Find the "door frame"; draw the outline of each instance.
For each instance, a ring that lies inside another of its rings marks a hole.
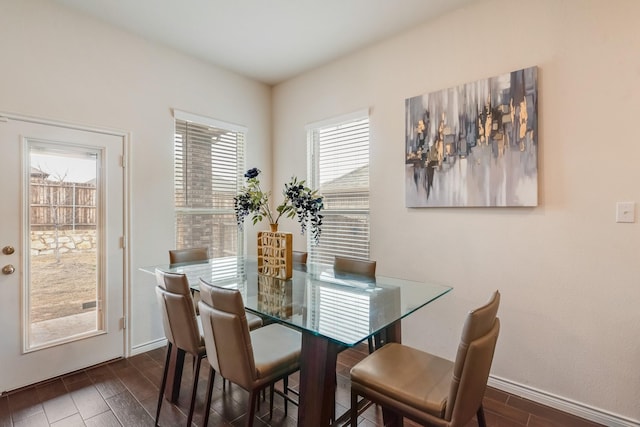
[[[123,261],[123,312],[125,317],[123,339],[124,358],[131,356],[131,329],[127,320],[131,318],[131,241],[130,229],[131,215],[131,201],[130,197],[131,191],[129,163],[131,142],[131,132],[119,129],[100,127],[95,126],[25,115],[8,112],[0,111],[0,120],[8,119],[43,125],[55,126],[75,130],[105,134],[123,138],[123,156],[121,160],[123,171],[123,235],[122,239]]]

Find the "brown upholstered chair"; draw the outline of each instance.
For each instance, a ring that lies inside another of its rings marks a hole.
[[[301,333],[279,324],[270,324],[250,332],[247,326],[243,301],[239,291],[210,285],[201,279],[201,300],[199,304],[209,362],[211,366],[205,410],[204,427],[208,422],[215,372],[220,373],[223,377],[250,392],[246,426],[253,426],[256,403],[259,391],[269,386],[271,393],[271,411],[273,406],[273,384],[298,370],[302,340]]]
[[[306,265],[307,263],[308,253],[304,251],[292,251],[292,261],[294,264]]]
[[[341,274],[355,275],[375,279],[376,269],[376,261],[358,259],[346,257],[335,256],[333,265],[334,273],[337,277]],[[374,338],[370,337],[368,340],[368,345],[369,353],[371,353],[378,347],[382,345],[382,336],[378,334]]]
[[[351,369],[351,425],[356,427],[358,396],[362,396],[389,409],[399,415],[428,426],[448,427],[465,426],[476,414],[479,426],[486,426],[482,403],[501,323],[497,317],[501,294],[497,290],[487,304],[469,313],[465,322],[455,362],[397,343],[390,343],[365,358]]]
[[[292,251],[292,269],[300,271],[307,271],[307,265],[308,253],[304,251]]]
[[[335,273],[340,274],[350,274],[368,277],[369,278],[375,278],[376,268],[376,261],[364,260],[346,257],[342,257],[336,256],[334,259],[334,263],[333,268]]]
[[[178,264],[204,262],[208,260],[208,247],[199,247],[197,248],[175,249],[169,251],[170,266],[174,266]],[[197,304],[199,300],[199,295],[192,290],[192,296],[196,313],[198,315],[198,309]]]
[[[199,248],[195,248],[179,249],[169,250],[170,264],[178,264],[190,262],[205,261],[209,259],[208,252],[208,247],[201,247]]]
[[[187,422],[187,426],[191,426],[196,395],[201,361],[207,355],[203,336],[200,330],[195,311],[188,281],[184,274],[166,273],[156,269],[156,277],[157,283],[156,292],[162,315],[164,332],[168,342],[167,353],[157,407],[155,422],[157,427],[162,404],[164,392],[166,385],[171,352],[174,346],[193,356],[194,365],[193,386]]]
[[[202,262],[209,260],[208,253],[208,248],[203,247],[201,248],[193,248],[169,250],[170,265],[187,263]],[[251,330],[261,327],[263,324],[262,318],[252,313],[247,313],[247,321]],[[192,295],[197,315],[199,310],[197,304],[200,298],[199,293],[197,292],[192,292]]]

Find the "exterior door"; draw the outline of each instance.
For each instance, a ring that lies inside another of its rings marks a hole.
[[[124,203],[123,136],[96,131],[15,119],[0,118],[0,180],[3,196],[0,211],[0,393],[18,388],[125,355],[124,318]]]

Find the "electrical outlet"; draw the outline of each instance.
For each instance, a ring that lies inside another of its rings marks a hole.
[[[635,222],[635,202],[618,202],[616,205],[616,223],[631,223]]]

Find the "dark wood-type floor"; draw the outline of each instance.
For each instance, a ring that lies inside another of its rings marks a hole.
[[[29,387],[0,397],[0,427],[62,427],[79,426],[100,427],[123,426],[152,426],[166,349],[162,348],[127,359],[114,361]],[[484,405],[488,425],[496,427],[522,426],[539,427],[559,426],[590,427],[599,425],[515,396],[490,388],[486,392]],[[234,384],[223,393],[221,379],[217,376],[209,421],[209,426],[244,426],[247,393]],[[340,353],[338,364],[337,414],[346,411],[350,401],[348,374],[350,367],[366,355],[366,346]],[[187,361],[182,385],[181,396],[176,406],[165,401],[160,419],[160,426],[185,426],[191,382],[191,364]],[[296,426],[297,408],[289,403],[288,417],[284,415],[282,398],[276,395],[273,418],[269,420],[268,401],[262,403],[253,426]],[[205,358],[201,372],[194,422],[195,426],[201,426],[206,395],[206,381],[209,369]],[[359,426],[366,427],[383,426],[380,407],[372,406],[360,417]],[[297,377],[291,377],[290,386],[297,386]],[[405,421],[405,426],[416,426],[411,421]],[[474,418],[468,426],[478,426]]]

